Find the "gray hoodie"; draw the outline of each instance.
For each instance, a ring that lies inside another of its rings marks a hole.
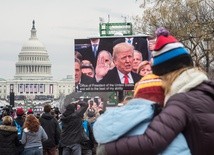
[[[38,131],[36,132],[31,132],[26,128],[24,128],[22,137],[21,142],[21,143],[25,145],[24,148],[40,147],[42,147],[42,142],[48,139],[48,137],[46,133],[42,127],[43,126],[40,126]]]

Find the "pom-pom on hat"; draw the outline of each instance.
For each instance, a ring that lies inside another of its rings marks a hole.
[[[142,77],[140,81],[135,84],[134,94],[134,98],[142,98],[153,101],[159,103],[162,107],[163,105],[165,96],[164,93],[163,85],[162,81],[159,76],[152,74],[148,74],[143,77]]]
[[[16,109],[16,114],[17,116],[21,116],[24,115],[24,111],[23,108],[19,107]]]
[[[160,76],[179,69],[184,67],[193,66],[193,64],[191,56],[187,50],[188,49],[185,49],[182,43],[178,42],[176,38],[171,35],[170,34],[165,28],[161,27],[162,28],[158,28],[155,33],[156,33],[157,38],[155,47],[153,53],[152,51],[153,57],[153,62],[152,67],[153,73]]]

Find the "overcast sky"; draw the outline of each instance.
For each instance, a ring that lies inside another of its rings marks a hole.
[[[142,9],[139,8],[140,1],[132,0],[0,0],[0,49],[1,54],[0,59],[0,78],[9,79],[13,79],[15,74],[15,63],[18,62],[18,56],[24,43],[30,38],[30,33],[32,26],[32,21],[35,20],[35,24],[38,39],[44,44],[49,55],[52,66],[52,71],[53,79],[59,80],[73,74],[73,57],[74,53],[73,42],[75,38],[85,38],[99,34],[99,17],[103,17],[106,23],[108,20],[108,15],[110,15],[110,22],[125,22],[123,17],[127,16],[127,22],[131,22],[131,16],[142,15]]]

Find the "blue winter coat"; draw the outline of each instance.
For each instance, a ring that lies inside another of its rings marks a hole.
[[[152,118],[153,120],[155,107],[153,106],[154,102],[148,100],[142,99],[133,99],[129,101],[127,105],[121,107],[117,107],[113,109],[109,110],[108,110],[97,119],[95,123],[93,128],[94,132],[94,136],[97,142],[101,144],[111,142],[120,138],[121,137],[126,136],[130,136],[139,135],[144,133]],[[184,155],[189,155],[191,154],[186,141],[183,135],[179,134],[172,142],[167,148],[167,149],[162,152],[163,155],[171,155],[175,154]]]

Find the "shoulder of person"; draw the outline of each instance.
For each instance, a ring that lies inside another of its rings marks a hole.
[[[16,132],[17,131],[16,127],[11,125],[11,126],[4,125],[0,125],[0,130],[7,131]]]

